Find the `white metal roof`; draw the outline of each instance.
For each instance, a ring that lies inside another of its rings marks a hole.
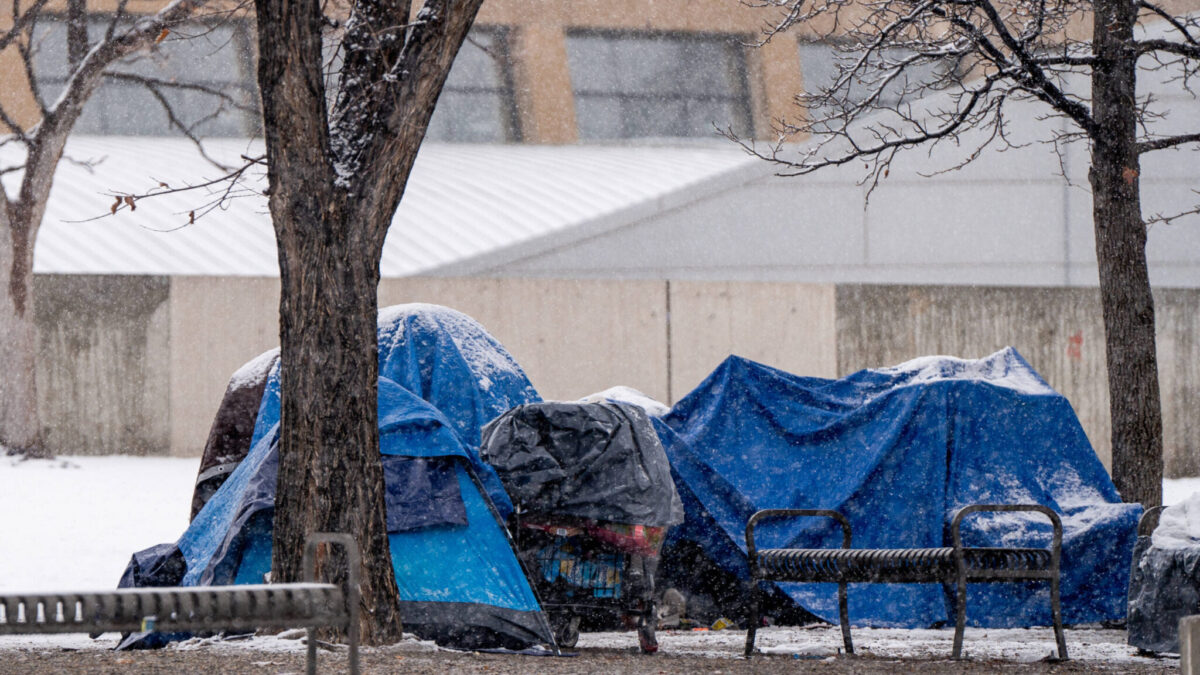
[[[421,151],[385,247],[381,274],[394,277],[426,273],[527,243],[595,223],[611,227],[675,203],[670,195],[701,189],[724,176],[744,169],[754,161],[733,147],[714,145],[676,146],[554,146],[427,144]],[[265,198],[258,194],[238,199],[187,226],[188,213],[210,199],[206,194],[193,191],[138,201],[136,211],[123,210],[107,218],[114,191],[140,193],[162,182],[175,186],[198,183],[222,174],[183,139],[136,137],[76,137],[67,146],[68,161],[61,162],[35,250],[35,271],[45,273],[230,275],[277,276],[277,255]],[[261,147],[242,140],[217,140],[205,144],[211,155],[230,164],[240,155],[261,153]],[[260,190],[266,182],[258,176],[250,184]],[[4,180],[11,194],[15,175]]]

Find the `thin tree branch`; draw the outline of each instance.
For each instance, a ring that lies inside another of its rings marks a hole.
[[[19,11],[19,0],[13,0],[13,15],[15,19],[13,25],[0,35],[0,52],[5,49],[34,23],[42,9],[50,0],[37,0],[23,13]]]
[[[1180,22],[1177,17],[1172,15],[1158,6],[1145,0],[1138,1],[1138,6],[1155,14],[1166,21],[1180,33],[1191,44],[1196,45],[1200,44],[1183,23]]]
[[[1097,137],[1101,132],[1086,106],[1067,97],[1061,89],[1052,83],[1023,44],[1013,36],[993,3],[988,0],[978,0],[973,3],[988,17],[993,29],[1002,41],[1019,59],[1021,71],[1033,87],[1032,91],[1045,101],[1069,116],[1081,127],[1088,131],[1090,136]]]
[[[1136,153],[1141,154],[1157,150],[1169,148],[1191,143],[1200,143],[1200,133],[1193,133],[1161,138],[1139,142],[1136,147]]]
[[[1146,224],[1156,224],[1160,223],[1165,224],[1186,217],[1196,215],[1200,215],[1200,205],[1191,209],[1169,215],[1165,215],[1158,213],[1146,219]],[[1193,193],[1200,197],[1200,190],[1192,190]]]
[[[198,208],[190,211],[187,225],[190,225],[215,209],[222,207],[235,198],[263,194],[258,190],[242,186],[241,182],[249,170],[257,166],[266,166],[266,155],[252,156],[242,155],[243,164],[230,169],[221,176],[198,183],[185,185],[181,187],[171,187],[167,182],[159,182],[157,186],[143,193],[136,193],[115,191],[106,193],[115,200],[108,213],[101,214],[84,220],[65,222],[76,223],[91,222],[111,217],[124,210],[135,211],[139,201],[175,194],[220,187],[215,193],[215,197]],[[170,231],[181,228],[171,228],[163,231]]]
[[[43,117],[47,115],[49,111],[40,90],[40,85],[37,79],[33,62],[32,32],[36,23],[36,17],[28,23],[31,35],[30,40],[16,42],[18,52],[26,78],[27,84],[33,99]]]

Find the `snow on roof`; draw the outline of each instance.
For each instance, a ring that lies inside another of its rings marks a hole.
[[[714,179],[753,163],[742,151],[726,145],[654,146],[565,146],[430,144],[423,146],[385,246],[381,272],[386,278],[419,274],[600,221],[611,227],[623,217],[636,219],[675,203],[669,195],[709,184]],[[263,171],[254,172],[251,195],[235,200],[188,225],[188,213],[211,199],[208,193],[193,191],[138,201],[136,210],[91,220],[109,213],[113,192],[143,193],[162,182],[174,187],[218,177],[224,173],[203,159],[187,139],[149,137],[72,137],[59,168],[35,251],[35,272],[53,273],[224,275],[278,276],[277,255],[265,197]],[[219,138],[205,143],[209,154],[227,164],[237,164],[239,156],[262,154],[261,143]],[[8,149],[1,158],[6,165],[20,160]],[[5,187],[13,193],[17,174],[5,178]]]

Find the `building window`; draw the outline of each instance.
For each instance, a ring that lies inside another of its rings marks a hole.
[[[711,137],[720,129],[730,128],[739,135],[752,135],[744,47],[737,38],[726,36],[589,33],[569,34],[567,48],[580,139],[591,140],[657,137]]]
[[[817,111],[834,111],[841,107],[856,105],[864,101],[882,85],[875,107],[896,109],[897,106],[912,102],[934,91],[944,89],[958,78],[954,76],[954,64],[950,61],[924,61],[906,66],[903,73],[884,85],[883,81],[888,74],[888,65],[899,62],[916,52],[900,48],[889,48],[872,55],[864,69],[860,71],[862,77],[853,78],[833,95],[830,105],[818,106]],[[805,93],[810,96],[819,96],[836,82],[842,67],[850,67],[862,54],[828,42],[810,42],[800,41],[799,55]]]
[[[259,119],[252,51],[252,36],[246,22],[225,20],[210,26],[198,23],[181,26],[155,47],[134,55],[115,65],[87,103],[73,133],[99,135],[169,135],[179,133],[180,127],[197,136],[257,136]],[[66,21],[59,19],[42,19],[33,34],[35,72],[42,100],[53,101],[61,92],[70,73],[67,56]],[[96,17],[89,21],[89,32],[92,45],[102,39],[111,19]]]
[[[512,81],[507,32],[502,28],[473,28],[457,55],[433,114],[426,136],[432,141],[481,143],[519,141],[520,135]]]

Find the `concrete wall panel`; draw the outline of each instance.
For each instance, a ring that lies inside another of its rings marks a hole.
[[[201,453],[215,414],[231,375],[242,365],[259,354],[278,345],[279,280],[275,278],[229,277],[179,277],[171,279],[170,308],[171,357],[170,362],[170,404],[172,423],[170,438],[170,455],[193,456]]]
[[[45,440],[51,451],[72,454],[162,454],[167,446],[171,421],[167,401],[170,382],[168,372],[168,305],[169,283],[165,277],[35,275],[34,286],[39,342],[37,373],[39,411]]]
[[[852,286],[838,288],[839,373],[844,375],[862,368],[894,365],[922,355],[946,355],[968,358],[984,357],[1007,346],[1015,347],[1045,379],[1071,402],[1090,440],[1107,467],[1111,455],[1104,342],[1098,292],[1090,289]]]
[[[801,375],[831,377],[835,375],[836,353],[834,286],[743,282],[701,282],[677,281],[670,284],[671,340],[671,393],[674,400],[681,398],[697,385],[731,353]]]
[[[750,282],[556,280],[550,279],[413,278],[384,280],[380,287],[380,305],[427,301],[452,307],[477,319],[513,353],[546,399],[574,399],[616,385],[632,386],[665,403],[682,398],[732,352],[801,375],[836,377],[861,368],[887,366],[932,353],[978,358],[1014,345],[1047,380],[1070,400],[1100,457],[1108,464],[1110,435],[1103,329],[1097,290],[1085,288],[1018,288],[943,286],[832,285]],[[245,362],[277,344],[278,279],[266,278],[38,276],[39,404],[48,443],[58,452],[195,455],[200,452],[230,375]],[[1200,289],[1169,289],[1156,291],[1167,476],[1200,475],[1200,425],[1194,416],[1200,394]]]
[[[845,374],[862,368],[894,365],[918,356],[940,354],[972,358],[983,357],[1005,346],[1015,347],[1054,388],[1069,399],[1101,460],[1109,467],[1111,455],[1111,424],[1105,354],[1105,340],[1098,290],[1088,289],[856,286],[838,287],[838,373]],[[1193,414],[1200,399],[1200,347],[1196,337],[1200,328],[1200,291],[1169,289],[1156,292],[1159,367],[1164,416],[1164,455],[1168,477],[1200,475],[1200,430]]]
[[[380,285],[379,306],[412,302],[443,304],[475,318],[511,352],[545,399],[571,400],[618,385],[633,387],[658,400],[667,399],[665,284],[659,281],[593,281],[533,279],[445,279],[413,278],[383,280]]]
[[[1200,476],[1200,422],[1197,418],[1197,411],[1200,407],[1200,292],[1192,289],[1166,289],[1155,292],[1157,341],[1164,430],[1164,470],[1168,477]]]

